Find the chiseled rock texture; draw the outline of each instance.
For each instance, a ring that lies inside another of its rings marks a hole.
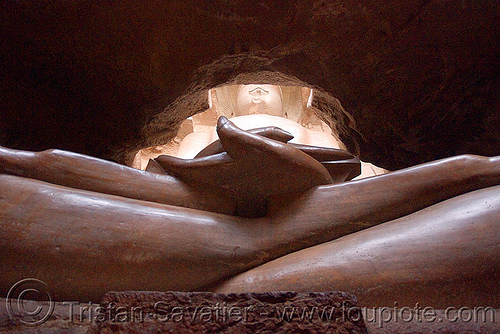
[[[312,333],[319,328],[321,334],[335,329],[342,333],[360,333],[377,334],[390,334],[394,333],[417,334],[437,333],[444,334],[498,333],[499,309],[475,316],[469,310],[459,317],[456,311],[447,318],[444,310],[435,310],[436,319],[425,318],[421,308],[419,313],[414,313],[413,306],[403,314],[398,308],[399,316],[394,315],[392,308],[362,308],[363,321],[344,321],[357,319],[356,308],[353,304],[352,296],[336,292],[308,294],[299,294],[288,292],[267,294],[223,295],[200,293],[194,297],[193,293],[147,292],[110,292],[100,304],[71,302],[55,302],[54,311],[46,322],[37,326],[23,325],[20,320],[32,319],[11,317],[6,309],[6,298],[0,298],[0,333],[61,333],[84,334],[113,332],[128,333],[140,333],[175,332],[216,329],[232,333],[255,333],[260,327],[264,333],[273,333],[290,328],[300,333]],[[295,312],[293,318],[288,318],[281,322],[276,322],[276,316],[281,317],[275,312],[266,313],[266,308],[272,310],[284,305],[304,310],[307,305],[311,311],[314,306],[327,310],[326,314],[332,319],[340,316],[340,320],[334,323],[326,321],[318,323],[316,314],[315,321],[300,320],[299,313]],[[28,313],[42,306],[42,317],[48,306],[47,302],[24,301],[23,306]],[[166,318],[170,310],[181,305],[185,306],[185,321],[177,315]],[[251,322],[243,323],[245,314],[248,320],[267,319],[257,323]],[[196,316],[199,322],[191,321],[190,315],[194,314],[196,306],[198,309]],[[349,309],[353,310],[344,317],[342,312]],[[336,312],[331,312],[333,306],[340,306]],[[242,312],[251,305],[246,314]],[[145,317],[148,313],[154,317]],[[236,312],[242,310],[241,315]],[[157,302],[156,312],[154,306]]]
[[[127,158],[124,147],[137,147],[146,142],[141,136],[141,130],[146,120],[180,95],[189,85],[194,70],[223,56],[244,53],[263,54],[272,59],[272,68],[323,88],[339,99],[357,121],[358,129],[366,141],[361,143],[362,159],[389,169],[395,169],[443,157],[466,153],[497,155],[500,150],[498,131],[500,120],[499,79],[500,2],[492,0],[374,0],[309,0],[275,1],[213,0],[140,2],[128,0],[116,2],[72,1],[22,1],[6,0],[0,5],[2,48],[0,101],[2,117],[0,124],[0,145],[29,150],[60,148],[124,162]],[[213,80],[222,80],[230,73],[217,73]]]
[[[129,333],[142,333],[153,328],[156,332],[169,333],[335,333],[367,333],[360,309],[355,307],[355,297],[346,293],[336,292],[306,293],[284,292],[232,294],[218,294],[207,292],[109,292],[100,303],[106,309],[111,303],[118,311],[121,306],[125,319],[127,311],[134,307],[142,311],[147,319],[143,321],[133,321],[132,316],[138,317],[138,312],[129,312],[129,321],[120,323],[116,312],[113,321],[97,322],[96,333],[113,333],[117,331],[125,331]]]

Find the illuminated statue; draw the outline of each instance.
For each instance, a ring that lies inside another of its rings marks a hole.
[[[162,154],[166,154],[186,159],[192,159],[206,146],[218,139],[215,129],[217,120],[220,116],[225,116],[241,129],[248,130],[266,126],[275,126],[288,132],[294,137],[287,142],[324,147],[346,149],[336,133],[323,121],[319,119],[311,106],[314,92],[312,88],[304,87],[248,84],[250,85],[227,85],[209,90],[208,97],[210,107],[207,111],[192,116],[182,123],[176,137],[166,145],[139,150],[131,166],[145,170],[150,159]],[[359,178],[382,174],[388,171],[363,161],[362,166],[362,174]]]
[[[381,305],[416,301],[437,307],[498,301],[496,289],[500,265],[500,187],[500,159],[466,155],[437,161],[394,172],[368,177],[385,171],[367,163],[363,179],[344,182],[359,173],[359,160],[347,151],[334,131],[316,115],[311,107],[313,91],[309,88],[258,84],[221,86],[208,92],[211,106],[206,112],[195,115],[182,124],[176,138],[164,145],[143,150],[137,154],[134,164],[145,171],[82,155],[56,150],[33,153],[0,148],[0,182],[2,190],[0,205],[1,290],[3,294],[20,278],[35,277],[44,280],[61,300],[98,300],[108,290],[192,290],[209,289],[222,292],[289,290],[307,291],[342,290],[356,293],[362,305]],[[163,150],[179,157],[158,156]]]

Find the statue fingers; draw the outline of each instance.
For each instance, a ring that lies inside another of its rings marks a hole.
[[[289,132],[282,129],[274,126],[269,127],[265,127],[247,130],[248,132],[262,136],[268,138],[280,141],[286,143],[294,137]],[[224,149],[219,139],[210,144],[197,154],[194,158],[199,158],[220,153],[224,151]]]

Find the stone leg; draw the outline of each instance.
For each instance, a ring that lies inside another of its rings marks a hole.
[[[117,196],[59,186],[40,181],[8,175],[0,175],[1,194],[0,199],[0,283],[0,292],[5,295],[12,284],[21,278],[34,277],[44,280],[56,292],[60,299],[97,300],[108,290],[198,290],[292,252],[338,238],[344,235],[403,216],[444,199],[498,182],[498,158],[470,157],[466,156],[416,167],[407,170],[369,179],[313,189],[274,212],[268,217],[249,219],[168,205],[130,199]]]
[[[500,185],[468,193],[442,202],[401,218],[316,246],[287,255],[230,279],[215,289],[218,293],[280,291],[345,291],[356,295],[361,306],[414,307],[418,302],[421,307],[430,306],[440,308],[469,306],[500,307],[500,294],[498,287],[500,276]]]
[[[49,150],[38,152],[32,152],[10,149],[0,146],[0,173],[8,174],[30,178],[78,189],[89,190],[101,193],[148,201],[229,214],[234,214],[236,207],[236,202],[225,193],[214,189],[195,189],[171,176],[142,171],[112,162],[76,153],[60,150]]]

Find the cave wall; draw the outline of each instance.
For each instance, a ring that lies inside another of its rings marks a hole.
[[[358,129],[365,140],[361,144],[362,158],[391,170],[448,156],[465,153],[496,155],[500,153],[498,129],[500,125],[499,58],[500,2],[491,0],[409,0],[292,1],[282,2],[266,0],[255,2],[238,0],[154,1],[142,2],[127,0],[106,2],[66,0],[62,1],[3,1],[0,5],[1,28],[0,145],[29,150],[60,148],[122,162],[125,156],[117,154],[122,148],[141,146],[141,129],[148,118],[177,97],[187,88],[196,69],[223,56],[247,52],[262,53],[275,58],[272,68],[323,88],[339,99],[356,120]]]

